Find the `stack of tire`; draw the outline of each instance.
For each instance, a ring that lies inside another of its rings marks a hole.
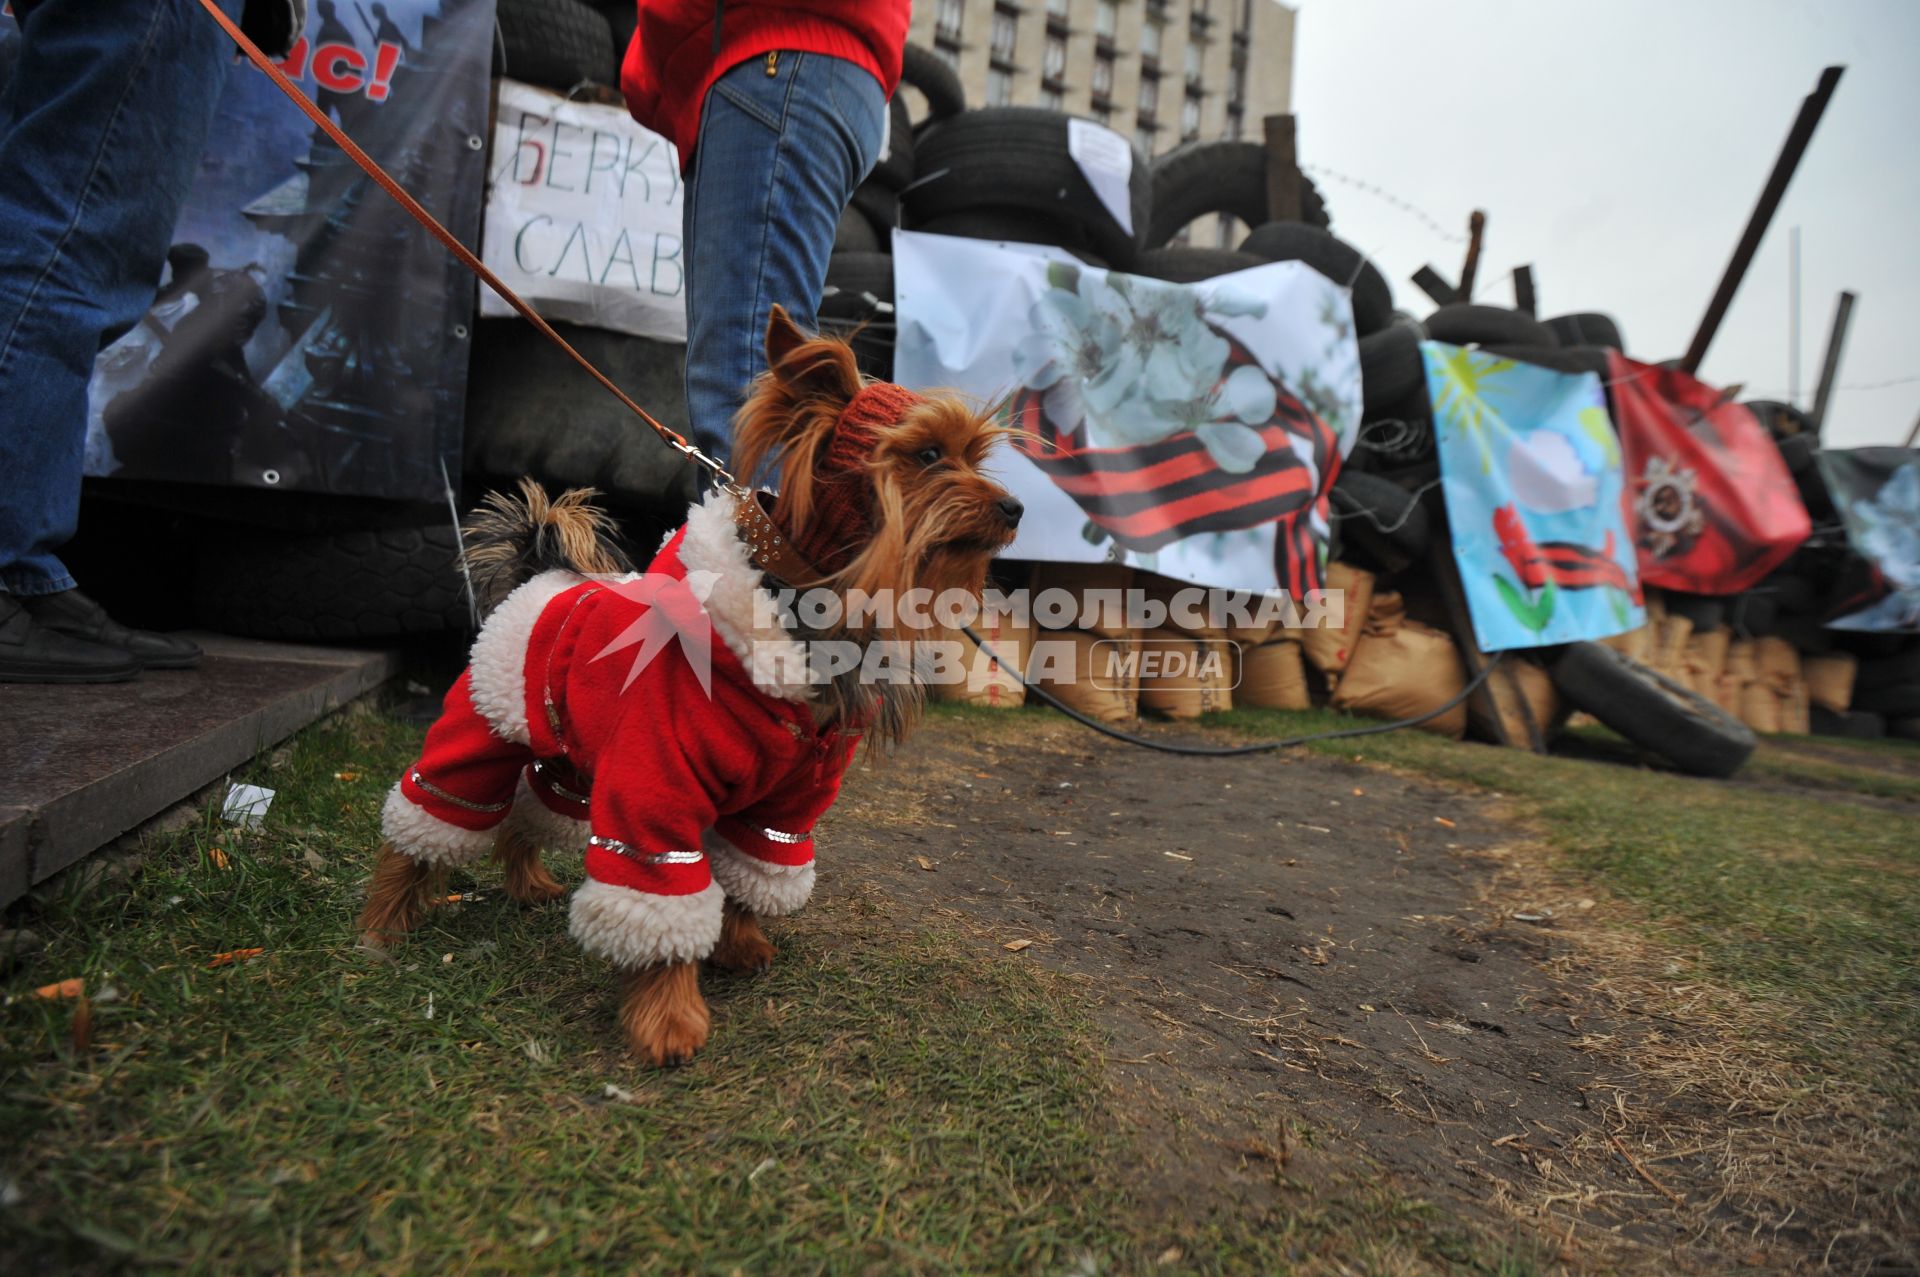
[[[494,74],[568,94],[587,85],[618,87],[620,63],[637,22],[637,5],[619,0],[497,0]]]

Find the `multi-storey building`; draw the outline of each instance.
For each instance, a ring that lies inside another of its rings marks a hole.
[[[1041,106],[1091,117],[1135,138],[1149,155],[1190,139],[1260,138],[1262,117],[1290,110],[1294,11],[1275,0],[923,0],[915,4],[909,39],[938,51],[958,72],[971,104]]]

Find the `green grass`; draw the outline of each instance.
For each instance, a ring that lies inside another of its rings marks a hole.
[[[0,1179],[17,1202],[0,1213],[0,1268],[217,1272],[924,1272],[1325,1271],[1328,1257],[1365,1256],[1394,1272],[1530,1273],[1531,1260],[1368,1178],[1293,1192],[1294,1212],[1149,1220],[1129,1203],[1143,1167],[1108,1085],[1084,990],[1030,962],[938,930],[901,931],[843,898],[781,926],[782,957],[764,978],[707,979],[717,1027],[711,1046],[688,1068],[651,1073],[623,1056],[614,1032],[612,980],[565,937],[565,909],[520,910],[481,871],[479,900],[441,910],[390,960],[355,950],[351,932],[386,785],[416,750],[420,733],[374,713],[348,713],[310,730],[241,777],[279,791],[265,828],[245,833],[210,819],[165,840],[125,888],[71,890],[34,919],[50,947],[7,991],[81,974],[96,1000],[91,1050],[77,1056],[67,1043],[73,1005],[18,998],[0,1012]],[[210,970],[213,955],[256,946],[261,957]],[[1165,1270],[1156,1260],[1176,1244],[1183,1258]]]
[[[1779,1033],[1803,1059],[1877,1089],[1904,1110],[1920,1106],[1920,836],[1905,813],[1843,801],[1839,791],[1913,797],[1914,781],[1872,767],[1888,753],[1869,750],[1858,769],[1785,755],[1764,744],[1752,767],[1762,775],[1818,776],[1836,797],[1766,792],[1634,766],[1624,750],[1605,760],[1537,756],[1407,731],[1309,746],[1317,752],[1384,764],[1508,796],[1575,874],[1635,903],[1641,922],[1681,950],[1696,955],[1693,970],[1675,981],[1705,974],[1771,1010]],[[1208,721],[1259,737],[1294,735],[1354,724],[1336,714],[1237,710]]]

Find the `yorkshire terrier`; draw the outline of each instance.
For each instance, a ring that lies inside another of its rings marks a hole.
[[[766,334],[767,366],[735,420],[735,472],[779,475],[777,495],[719,488],[697,505],[642,575],[635,573],[584,490],[552,501],[529,479],[517,499],[494,495],[468,532],[467,565],[488,616],[420,756],[391,790],[383,811],[384,844],[359,924],[364,943],[381,946],[415,928],[447,870],[491,853],[502,863],[506,894],[524,903],[552,901],[564,890],[541,863],[541,851],[585,845],[586,881],[572,894],[570,934],[621,971],[620,1021],[631,1050],[653,1066],[686,1062],[708,1041],[710,1018],[697,981],[701,960],[731,971],[764,971],[776,954],[758,920],[799,910],[814,887],[814,827],[833,803],[857,742],[896,744],[917,718],[922,696],[917,680],[866,681],[860,665],[822,676],[807,641],[831,637],[865,650],[903,642],[896,617],[845,606],[853,592],[981,590],[991,558],[1014,537],[1022,506],[980,469],[1003,429],[959,399],[863,378],[846,342],[805,334],[776,306]],[[778,595],[784,587],[830,589],[842,604],[833,626],[807,633],[786,624]]]

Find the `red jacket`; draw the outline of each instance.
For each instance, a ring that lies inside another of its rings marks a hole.
[[[639,0],[638,25],[624,58],[620,84],[635,120],[667,137],[678,149],[683,170],[690,168],[706,93],[720,76],[741,62],[776,51],[818,53],[854,62],[875,76],[889,99],[898,85],[911,5],[908,0],[682,0]],[[718,47],[714,39],[716,12],[721,23]]]

